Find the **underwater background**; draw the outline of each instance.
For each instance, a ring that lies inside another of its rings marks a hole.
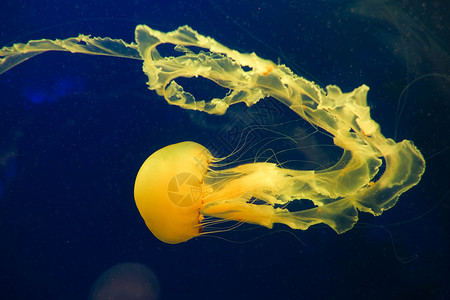
[[[347,92],[365,83],[371,88],[368,99],[373,119],[380,124],[383,135],[398,140],[411,139],[426,158],[427,167],[421,182],[401,196],[397,205],[377,218],[363,212],[355,229],[339,235],[326,226],[314,226],[304,232],[279,225],[271,230],[253,225],[243,225],[232,231],[201,237],[176,245],[165,244],[154,237],[145,225],[134,203],[133,191],[135,177],[143,161],[156,150],[173,143],[191,140],[212,148],[215,156],[225,156],[235,148],[243,131],[249,128],[270,129],[291,136],[304,146],[283,159],[292,160],[301,157],[326,165],[337,155],[322,144],[333,144],[302,121],[293,113],[272,99],[266,99],[250,108],[238,104],[223,116],[212,116],[171,106],[147,87],[141,61],[117,58],[55,52],[41,54],[0,75],[0,299],[90,299],[104,272],[120,264],[115,285],[148,292],[152,285],[156,299],[450,299],[449,190],[450,149],[449,56],[450,17],[447,1],[316,1],[252,1],[199,0],[193,1],[44,1],[4,0],[1,6],[0,47],[35,39],[62,39],[82,34],[123,39],[132,43],[136,25],[143,24],[165,32],[187,24],[197,31],[241,52],[254,52],[259,56],[288,66],[298,75],[322,85],[335,84]],[[189,79],[186,83],[203,99],[224,91],[200,80]],[[256,129],[246,142],[248,146],[274,132]]]

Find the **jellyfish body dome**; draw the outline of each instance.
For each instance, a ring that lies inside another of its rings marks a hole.
[[[140,169],[136,178],[134,193],[137,207],[147,226],[157,238],[167,243],[177,243],[186,241],[200,234],[201,226],[199,226],[203,218],[200,212],[202,205],[202,183],[212,157],[209,151],[199,144],[192,142],[184,142],[165,147],[157,151],[146,160]]]

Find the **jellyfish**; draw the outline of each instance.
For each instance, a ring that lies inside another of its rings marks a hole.
[[[188,26],[183,26],[171,32],[162,32],[139,24],[135,31],[135,43],[127,43],[121,39],[101,38],[81,35],[63,40],[34,40],[24,44],[15,44],[0,50],[0,73],[38,54],[48,51],[63,51],[143,60],[143,70],[148,78],[148,87],[173,105],[217,115],[224,115],[230,105],[242,102],[249,107],[268,96],[278,100],[312,125],[329,133],[335,145],[343,149],[342,158],[333,166],[323,170],[291,170],[271,162],[259,162],[226,168],[220,167],[219,161],[202,145],[189,141],[168,146],[155,152],[144,162],[137,175],[134,194],[137,207],[147,226],[155,236],[164,242],[174,244],[187,241],[195,237],[213,232],[209,230],[215,219],[251,223],[272,228],[274,223],[283,223],[294,229],[305,230],[315,224],[324,223],[339,234],[351,230],[358,220],[358,212],[365,212],[378,216],[395,205],[401,194],[418,184],[425,169],[425,160],[413,142],[408,140],[397,142],[383,135],[378,124],[371,117],[367,101],[368,86],[363,85],[345,93],[337,85],[329,85],[323,88],[315,83],[295,74],[286,65],[278,65],[253,53],[241,53],[223,45],[212,38],[200,34]],[[229,90],[223,98],[199,100],[175,81],[180,77],[200,77],[208,79]],[[288,211],[287,204],[294,201],[308,201],[313,204],[313,208],[297,211]],[[172,44],[179,55],[165,57],[156,47],[162,44]]]
[[[154,272],[145,265],[136,263],[119,263],[102,273],[97,279],[91,289],[88,299],[93,300],[125,299],[126,300],[157,300],[161,298],[160,295],[161,294],[158,279]]]

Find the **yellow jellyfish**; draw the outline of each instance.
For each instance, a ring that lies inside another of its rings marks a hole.
[[[187,109],[199,110],[212,114],[224,115],[230,105],[243,102],[250,106],[267,97],[277,99],[315,127],[320,127],[332,136],[335,144],[343,149],[342,157],[333,167],[323,170],[290,170],[268,162],[245,164],[226,169],[216,166],[217,161],[205,147],[191,141],[168,146],[156,152],[145,161],[136,177],[135,190],[136,204],[149,229],[161,240],[168,243],[180,243],[207,232],[213,218],[258,224],[271,228],[274,223],[283,223],[295,229],[306,229],[313,224],[324,223],[339,233],[350,230],[358,220],[358,211],[379,215],[396,204],[400,195],[418,183],[425,169],[425,162],[419,150],[408,140],[397,142],[382,135],[378,124],[371,117],[366,98],[369,89],[365,84],[345,94],[334,84],[324,88],[293,73],[289,68],[258,57],[255,53],[248,54],[229,49],[211,38],[201,35],[186,25],[166,34],[143,25],[137,25],[135,33],[136,43],[127,43],[120,39],[98,38],[83,35],[63,40],[37,40],[0,49],[0,73],[44,51],[67,51],[78,53],[113,56],[143,60],[143,70],[147,76],[149,89],[154,90],[169,103]],[[208,79],[229,90],[223,99],[198,100],[174,80],[179,77],[199,77]],[[289,202],[310,200],[315,208],[292,212],[285,208]],[[156,47],[166,43],[175,45],[178,56],[163,56]]]

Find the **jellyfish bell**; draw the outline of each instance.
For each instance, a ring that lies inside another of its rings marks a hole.
[[[199,144],[192,142],[184,142],[165,147],[157,151],[146,160],[141,167],[136,178],[134,192],[137,207],[147,226],[157,238],[167,243],[180,243],[200,235],[203,216],[200,212],[202,204],[202,183],[212,157],[209,151]]]
[[[160,299],[160,288],[158,278],[152,270],[143,264],[135,263],[120,263],[103,272],[97,279],[90,290],[89,296],[89,300],[108,300],[112,299],[123,300],[156,300]]]

